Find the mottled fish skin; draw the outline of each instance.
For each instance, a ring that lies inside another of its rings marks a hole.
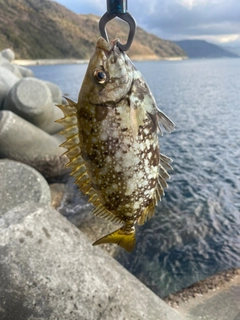
[[[109,43],[100,37],[97,42],[95,53],[91,59],[80,91],[77,105],[69,100],[70,109],[66,111],[64,106],[59,106],[65,114],[65,118],[58,121],[64,124],[66,128],[63,133],[68,140],[63,146],[68,148],[67,155],[77,183],[82,191],[90,196],[89,201],[95,205],[94,214],[122,223],[123,227],[115,232],[100,239],[95,244],[110,242],[117,243],[128,251],[133,249],[135,242],[134,223],[142,224],[153,215],[156,204],[164,193],[164,189],[167,185],[165,180],[170,178],[165,168],[171,168],[168,162],[172,160],[161,154],[158,141],[159,123],[170,132],[174,129],[174,124],[161,111],[157,109],[155,101],[148,86],[140,73],[131,62],[127,55],[120,50],[117,45],[117,40]],[[66,131],[71,126],[76,127],[75,142],[71,143],[72,137],[66,136]]]

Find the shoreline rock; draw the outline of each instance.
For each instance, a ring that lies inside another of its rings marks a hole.
[[[181,303],[186,302],[197,297],[198,296],[202,296],[209,293],[213,291],[220,290],[227,284],[232,281],[238,276],[240,276],[240,269],[233,268],[216,274],[198,282],[194,283],[194,284],[175,293],[169,295],[163,299],[168,304],[173,307],[178,308]]]
[[[189,287],[184,289],[179,292],[170,295],[163,300],[169,304],[169,305],[177,309],[180,313],[193,320],[203,319],[220,320],[240,320],[240,308],[239,304],[240,298],[240,269],[235,268],[217,274],[207,278],[194,284]]]
[[[64,176],[68,170],[63,166],[67,161],[66,156],[61,156],[65,150],[59,147],[63,138],[55,136],[64,127],[54,121],[64,117],[62,112],[55,104],[61,104],[63,100],[61,91],[59,87],[53,83],[36,79],[32,71],[24,67],[13,64],[14,60],[14,52],[10,49],[5,49],[0,54],[0,158],[7,158],[31,165],[44,175],[48,179],[57,179]]]
[[[66,156],[61,156],[65,149],[59,147],[59,140],[40,129],[34,126],[34,125],[18,116],[10,111],[3,110],[5,111],[0,111],[0,158],[6,158],[25,163],[33,167],[43,174],[45,178],[52,178],[61,176],[67,173],[68,171],[64,166],[67,161]]]
[[[26,78],[22,79],[15,84],[9,92],[5,99],[3,106],[3,110],[8,110],[13,112],[36,126],[41,129],[50,134],[54,134],[58,132],[63,129],[63,126],[58,123],[54,122],[54,121],[63,117],[62,111],[54,105],[52,97],[53,98],[51,90],[57,91],[53,84],[50,91],[50,83],[46,83],[40,80],[33,78]],[[55,97],[57,95],[54,93]]]
[[[1,179],[0,198],[1,207],[0,208],[0,216],[5,212],[10,210],[20,204],[31,202],[38,203],[44,205],[50,205],[50,189],[47,182],[40,173],[31,167],[22,163],[10,160],[4,159],[0,161],[0,175]]]
[[[0,318],[7,319],[41,320],[46,319],[53,320],[57,319],[66,320],[123,319],[140,320],[178,320],[183,319],[180,313],[171,308],[99,247],[93,247],[87,238],[74,226],[56,211],[50,208],[28,203],[30,204],[19,206],[6,213],[0,219],[0,252],[1,256],[0,265]],[[16,222],[14,215],[19,217]]]

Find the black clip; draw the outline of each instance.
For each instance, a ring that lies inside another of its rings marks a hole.
[[[127,22],[130,28],[128,37],[126,45],[121,43],[122,42],[118,42],[118,47],[123,51],[127,51],[130,47],[132,43],[135,33],[136,26],[136,22],[134,18],[132,17],[130,13],[127,12],[127,0],[107,0],[107,11],[102,17],[99,22],[99,28],[101,36],[107,41],[109,41],[108,36],[106,30],[106,24],[111,20],[117,16],[118,17],[123,20]]]

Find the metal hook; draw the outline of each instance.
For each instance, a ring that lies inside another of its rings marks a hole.
[[[127,12],[127,0],[107,0],[107,11],[102,17],[99,22],[99,28],[101,36],[107,41],[109,41],[108,36],[106,30],[106,24],[111,20],[117,16],[118,17],[123,20],[127,22],[130,28],[128,37],[126,45],[121,43],[122,42],[118,42],[118,47],[123,51],[127,51],[130,47],[132,43],[134,36],[136,27],[136,23],[135,19],[131,16],[131,14]]]

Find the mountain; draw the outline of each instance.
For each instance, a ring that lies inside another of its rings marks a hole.
[[[99,33],[98,25],[99,17],[92,15],[79,15],[72,12],[61,5],[53,1],[41,0],[0,0],[0,51],[10,46],[15,52],[17,59],[48,59],[67,58],[88,59],[93,52]],[[186,57],[185,52],[172,42],[164,40],[146,32],[142,28],[137,28],[136,36],[128,53],[132,59],[147,59],[151,60],[165,58]],[[120,20],[115,19],[108,24],[109,34],[111,39],[118,37],[124,43],[128,33],[128,25]]]
[[[240,57],[236,54],[228,51],[219,46],[216,45],[203,40],[183,40],[179,41],[173,41],[186,52],[189,58],[217,58],[228,57],[233,58]]]
[[[235,47],[228,45],[221,45],[222,48],[230,52],[238,55],[239,57],[240,55],[240,46],[233,46]]]

